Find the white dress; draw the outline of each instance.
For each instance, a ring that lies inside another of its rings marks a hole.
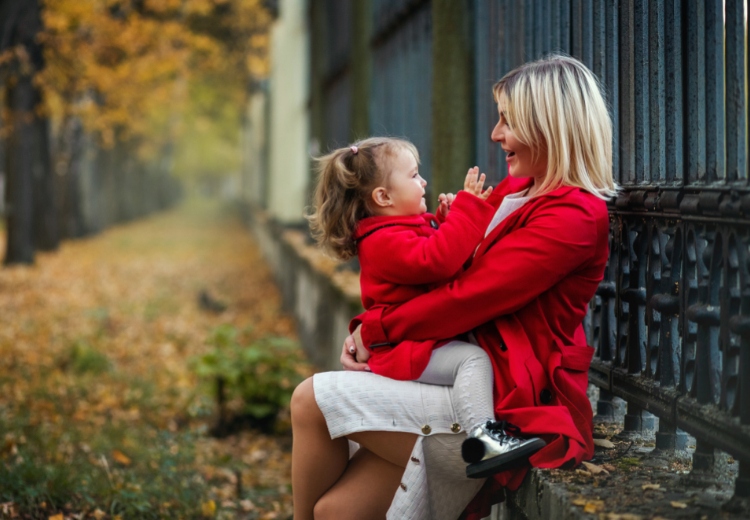
[[[465,477],[466,464],[460,457],[460,446],[466,435],[458,425],[452,402],[452,387],[395,380],[370,373],[337,371],[315,374],[313,380],[316,401],[326,420],[332,439],[363,431],[394,431],[416,433],[418,437],[401,481],[387,514],[388,520],[455,520],[484,483],[484,479],[469,479]]]

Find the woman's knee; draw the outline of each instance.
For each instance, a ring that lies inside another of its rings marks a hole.
[[[292,421],[293,424],[305,423],[323,416],[322,415],[315,399],[313,384],[313,378],[310,377],[298,385],[295,389],[292,396],[290,405]]]
[[[315,505],[313,509],[313,518],[316,520],[342,520],[346,518],[346,511],[343,511],[338,500],[329,496],[329,494],[324,494]]]

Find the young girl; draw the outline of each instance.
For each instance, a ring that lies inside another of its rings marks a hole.
[[[426,183],[418,173],[419,155],[413,144],[401,139],[373,137],[336,150],[318,159],[319,179],[315,194],[315,209],[309,219],[313,234],[321,246],[343,260],[358,256],[361,269],[360,279],[362,303],[366,310],[405,302],[453,279],[478,246],[496,209],[485,201],[492,191],[491,187],[483,190],[485,176],[474,166],[466,175],[463,192],[439,195],[440,206],[437,216],[427,213],[424,199]],[[485,350],[465,341],[403,341],[396,345],[372,345],[368,362],[370,370],[376,374],[400,380],[414,380],[425,383],[453,386],[456,397],[454,407],[459,421],[451,426],[452,433],[470,430],[472,439],[464,445],[464,458],[472,464],[467,469],[467,476],[483,477],[501,470],[544,446],[542,439],[515,439],[491,426],[494,420],[492,386],[492,367]]]

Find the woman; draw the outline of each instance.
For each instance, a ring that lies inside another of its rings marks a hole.
[[[488,513],[494,490],[519,487],[527,467],[502,472],[487,480],[465,478],[457,448],[466,435],[456,424],[454,407],[472,405],[456,399],[452,388],[386,379],[366,372],[367,348],[404,341],[449,338],[468,331],[493,362],[496,419],[512,424],[517,435],[542,437],[547,445],[528,459],[533,467],[575,466],[593,455],[592,410],[586,395],[587,371],[594,350],[586,345],[582,323],[588,303],[602,279],[608,256],[609,221],[605,200],[617,191],[611,172],[611,122],[596,77],[574,58],[556,55],[518,67],[498,82],[493,89],[500,117],[491,137],[506,151],[510,176],[498,185],[488,201],[498,209],[469,267],[455,281],[399,305],[368,311],[352,321],[355,331],[345,344],[341,361],[347,371],[318,374],[300,385],[292,399],[292,416],[294,439],[292,473],[296,520],[314,518],[457,518],[469,502],[470,518]],[[348,439],[361,445],[350,461]]]

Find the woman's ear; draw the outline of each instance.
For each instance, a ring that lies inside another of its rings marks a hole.
[[[378,187],[373,190],[372,194],[372,198],[375,204],[379,207],[383,207],[383,208],[391,206],[392,202],[389,195],[387,191],[384,187]]]

